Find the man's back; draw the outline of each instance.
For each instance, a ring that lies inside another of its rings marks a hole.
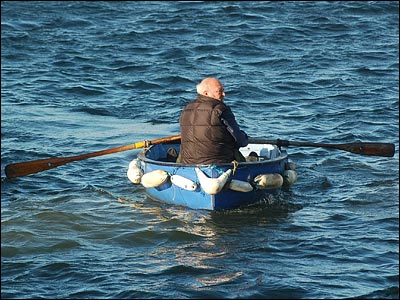
[[[206,164],[222,162],[231,162],[234,158],[234,140],[227,130],[220,118],[221,114],[228,108],[220,101],[199,94],[195,101],[188,104],[182,112],[180,119],[181,131],[181,163],[190,164]]]
[[[180,162],[187,164],[208,164],[215,163],[230,162],[235,159],[235,153],[239,147],[247,145],[247,135],[239,129],[234,116],[229,107],[223,101],[225,93],[221,83],[216,78],[205,78],[197,87],[198,97],[184,108],[180,117],[181,133],[181,145]]]

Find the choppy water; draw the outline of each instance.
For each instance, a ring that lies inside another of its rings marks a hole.
[[[1,5],[1,298],[267,298],[274,299],[399,298],[399,2],[285,2],[71,2],[3,1]],[[142,188],[132,185],[126,177],[127,165],[137,152],[131,151],[76,162],[51,170],[12,180],[5,179],[4,168],[9,163],[52,157],[78,155],[178,133],[178,119],[182,106],[195,97],[195,85],[205,76],[218,76],[225,85],[227,93],[226,101],[232,108],[239,122],[250,136],[322,143],[343,143],[363,141],[396,143],[395,158],[364,156],[337,150],[291,147],[287,150],[298,167],[299,182],[283,193],[275,204],[223,212],[198,211],[162,204],[148,198]]]

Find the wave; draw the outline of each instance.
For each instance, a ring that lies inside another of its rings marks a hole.
[[[81,112],[86,113],[91,115],[104,116],[113,116],[113,113],[106,109],[100,108],[95,108],[84,106],[80,107],[76,107],[71,109],[72,112]]]
[[[88,87],[82,86],[77,86],[67,87],[60,89],[60,90],[67,93],[80,95],[89,96],[95,96],[102,95],[107,93],[104,89],[96,87],[97,88],[92,87]]]

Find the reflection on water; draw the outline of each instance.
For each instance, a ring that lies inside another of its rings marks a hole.
[[[193,210],[183,207],[166,204],[147,198],[142,202],[135,202],[119,197],[118,200],[132,208],[133,215],[144,214],[139,220],[133,221],[143,223],[145,219],[145,227],[135,233],[144,238],[147,234],[149,239],[155,239],[152,244],[158,244],[156,248],[147,253],[148,267],[143,272],[147,274],[169,276],[186,274],[192,278],[185,277],[184,283],[192,288],[200,290],[214,286],[237,282],[244,274],[244,272],[228,266],[234,261],[240,258],[240,253],[244,251],[248,253],[262,251],[268,253],[268,233],[290,221],[291,214],[301,209],[301,205],[294,205],[291,201],[289,191],[283,191],[271,204],[267,201],[255,206],[226,211]],[[265,235],[260,235],[259,231],[260,227],[265,229]],[[262,281],[260,275],[257,284]],[[154,235],[149,231],[159,233]],[[239,296],[241,290],[237,287]]]

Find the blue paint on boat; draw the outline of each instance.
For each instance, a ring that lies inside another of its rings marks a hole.
[[[191,180],[197,184],[197,189],[193,191],[187,190],[176,185],[169,180],[157,187],[144,189],[151,198],[168,203],[185,206],[194,209],[217,210],[227,210],[259,203],[267,197],[279,193],[280,188],[268,189],[258,189],[253,181],[256,176],[260,174],[279,174],[283,176],[284,172],[289,167],[287,151],[282,150],[278,151],[279,155],[273,159],[266,159],[255,162],[242,162],[238,164],[236,169],[230,179],[234,179],[248,182],[253,186],[253,190],[249,192],[243,192],[237,191],[224,187],[219,193],[212,195],[206,193],[203,189],[196,174],[195,169],[197,167],[210,178],[217,178],[226,171],[235,167],[232,163],[223,163],[208,165],[191,165],[176,163],[175,160],[169,162],[167,153],[168,149],[173,148],[179,153],[180,144],[156,144],[144,150],[138,154],[139,165],[144,174],[157,170],[163,170],[170,175],[179,175]],[[251,145],[246,148],[250,149]]]

